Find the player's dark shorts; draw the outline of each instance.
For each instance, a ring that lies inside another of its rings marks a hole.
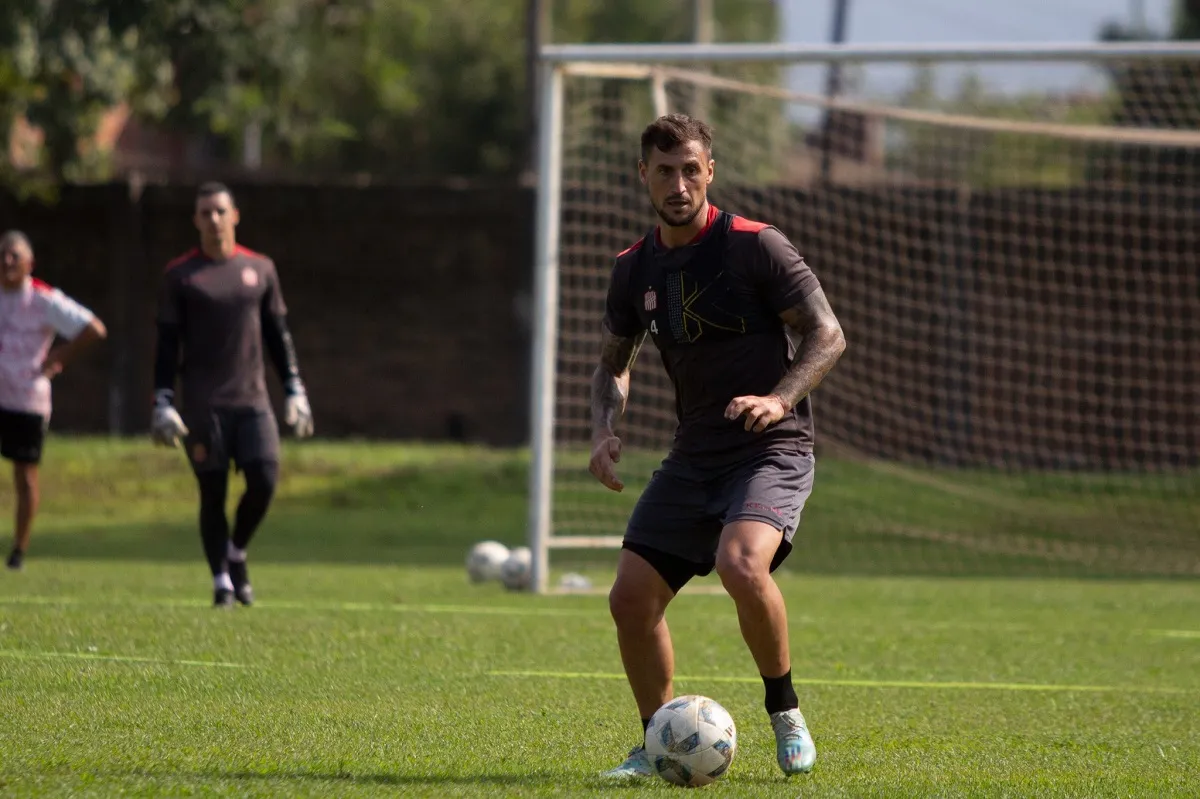
[[[39,414],[14,411],[0,408],[0,457],[16,463],[36,465],[41,461],[44,442],[47,426],[47,419]]]
[[[189,431],[185,442],[189,461],[196,472],[229,471],[231,462],[240,468],[255,462],[278,462],[280,454],[280,438],[276,418],[270,410],[249,408],[216,408],[206,412],[188,413],[183,417]]]
[[[801,513],[814,485],[815,459],[810,452],[770,450],[725,467],[698,466],[672,453],[650,479],[630,518],[622,545],[647,560],[676,593],[691,577],[707,575],[714,569],[721,531],[726,524],[741,520],[761,521],[783,532],[783,539],[770,567],[773,572],[790,553]]]

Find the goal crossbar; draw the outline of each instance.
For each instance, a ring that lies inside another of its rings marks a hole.
[[[614,63],[752,62],[811,63],[913,61],[941,62],[1122,60],[1133,58],[1188,59],[1200,56],[1200,42],[1181,41],[1177,42],[1045,43],[972,43],[939,45],[897,43],[891,44],[812,45],[787,43],[721,44],[676,43],[668,44],[583,44],[545,45],[538,52],[543,63],[563,63],[587,61]]]

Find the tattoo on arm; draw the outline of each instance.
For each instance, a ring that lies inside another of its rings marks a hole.
[[[843,331],[822,289],[818,288],[795,306],[781,313],[780,317],[791,330],[802,338],[790,368],[777,385],[772,393],[781,398],[788,409],[794,408],[802,399],[814,390],[839,359],[846,346]]]
[[[615,336],[606,327],[602,334],[600,362],[593,375],[591,389],[592,435],[611,435],[625,408],[629,390],[631,370],[645,338],[644,331],[632,337]]]

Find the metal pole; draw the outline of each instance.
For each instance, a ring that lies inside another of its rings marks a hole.
[[[1146,38],[1147,34],[1143,0],[1130,0],[1130,16],[1131,30],[1139,40]]]
[[[837,111],[831,107],[826,108],[822,138],[822,151],[821,174],[823,182],[829,183],[832,164],[832,143]],[[841,45],[845,39],[848,10],[848,0],[834,0],[833,18],[830,39],[832,45]],[[826,86],[826,96],[830,101],[839,93],[841,86],[841,63],[834,62],[829,65]]]
[[[532,348],[531,412],[531,453],[528,519],[528,536],[531,553],[531,584],[536,593],[546,593],[549,580],[549,539],[552,534],[552,508],[556,359],[558,309],[558,256],[561,185],[563,78],[561,68],[546,61],[540,69],[542,90],[539,123],[538,171],[534,297],[534,330]]]
[[[714,13],[713,0],[693,0],[693,41],[698,44],[711,44],[714,37]],[[701,87],[696,87],[693,106],[691,113],[696,118],[703,120],[707,118],[709,103],[709,94],[707,90]]]
[[[1034,61],[1049,62],[1118,61],[1134,58],[1191,59],[1200,58],[1200,42],[1194,41],[1149,42],[1065,43],[959,43],[947,45],[905,44],[812,45],[778,42],[746,44],[730,43],[699,45],[692,43],[658,44],[592,44],[548,45],[542,49],[542,58],[558,63],[577,62],[630,63],[765,62],[809,63],[845,62],[866,63],[903,62],[917,60],[932,62],[991,62]]]
[[[656,70],[653,74],[652,81],[652,91],[656,118],[666,115],[669,111],[669,103],[666,88],[666,80],[664,75],[660,71]]]
[[[537,151],[538,145],[537,140],[539,104],[542,96],[540,82],[539,55],[541,51],[552,39],[552,0],[528,0],[526,15],[526,37],[527,41],[526,64],[527,119],[526,123],[527,139],[524,168],[527,173],[531,173],[536,168],[538,157]]]

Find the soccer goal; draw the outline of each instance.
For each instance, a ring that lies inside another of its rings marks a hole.
[[[672,392],[651,341],[642,348],[622,429],[624,493],[610,493],[589,476],[589,380],[597,358],[606,283],[614,258],[655,223],[636,173],[639,131],[658,114],[680,111],[705,118],[715,129],[716,178],[710,197],[719,207],[776,225],[794,241],[822,281],[847,334],[848,352],[814,397],[818,443],[817,487],[799,537],[800,568],[887,574],[1038,573],[1097,575],[1200,574],[1200,158],[1200,43],[1126,43],[1070,46],[802,47],[779,45],[634,45],[551,46],[542,51],[529,534],[536,591],[553,590],[549,567],[554,552],[617,547],[631,506],[671,442],[676,425]]]

